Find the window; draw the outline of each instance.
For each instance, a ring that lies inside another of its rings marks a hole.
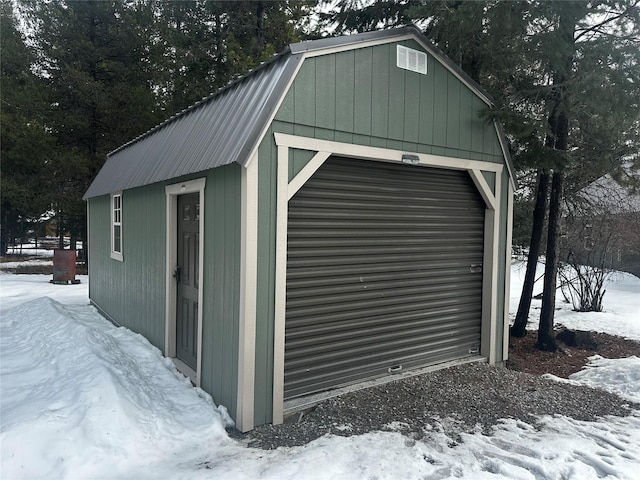
[[[420,73],[426,75],[427,73],[427,57],[426,53],[399,45],[397,45],[397,67]]]
[[[122,195],[120,191],[111,195],[111,258],[121,261],[123,261],[122,248]]]

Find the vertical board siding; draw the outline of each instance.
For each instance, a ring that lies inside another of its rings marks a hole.
[[[354,113],[354,133],[365,135],[371,135],[372,103],[372,77],[374,76],[372,62],[372,50],[370,47],[354,52],[355,85],[353,105]],[[339,73],[335,78],[338,84],[343,83]],[[302,69],[306,68],[307,62],[304,62]],[[315,62],[315,59],[310,59],[311,64]],[[376,101],[382,101],[378,97]]]
[[[434,80],[434,89],[432,101],[433,105],[434,123],[432,144],[440,146],[447,146],[447,131],[449,111],[448,106],[448,79],[450,75],[444,68],[434,68],[433,76]]]
[[[110,258],[110,196],[89,199],[89,224],[90,299],[117,323],[145,336],[155,346],[164,352],[165,340],[166,203],[165,185],[189,179],[184,178],[123,191],[123,263]],[[240,236],[241,168],[237,163],[208,171],[205,192],[205,236],[203,288],[203,333],[201,387],[213,396],[215,402],[235,412],[237,397],[237,381],[240,262]]]
[[[446,86],[445,107],[447,111],[446,118],[446,136],[445,145],[449,148],[455,148],[460,149],[460,137],[461,117],[463,113],[461,111],[461,90],[463,86],[453,75],[447,72],[446,79]]]
[[[131,296],[125,312],[128,324],[132,325],[132,329],[139,332],[162,350],[164,346],[165,290],[164,280],[165,270],[165,242],[164,236],[166,219],[164,209],[156,206],[165,204],[164,189],[160,186],[142,188],[123,191],[123,254],[126,276],[125,285],[127,296]],[[160,286],[158,288],[154,279],[160,279]],[[129,293],[134,285],[134,294]]]
[[[331,129],[335,129],[336,119],[336,91],[337,87],[336,82],[336,65],[335,56],[331,55],[317,58],[316,63],[316,77],[315,86],[316,104],[322,105],[322,108],[317,108],[315,124],[320,127]],[[334,100],[323,104],[321,102],[327,99]]]
[[[110,258],[110,197],[106,195],[89,200],[90,215],[89,238],[90,245],[89,261],[91,290],[90,297],[95,304],[117,323],[145,336],[154,346],[164,350],[164,326],[165,318],[164,285],[165,265],[164,208],[157,207],[164,204],[164,191],[162,186],[155,185],[122,192],[123,262]]]
[[[435,96],[435,60],[432,56],[427,56],[427,75],[423,78],[419,79],[419,118],[418,122],[419,126],[418,139],[418,143],[425,145],[432,145],[434,136],[435,112],[434,98]]]
[[[308,64],[307,68],[300,69],[296,80],[293,85],[294,103],[294,114],[293,123],[305,125],[314,125],[316,120],[316,106],[324,107],[324,102],[319,104],[316,95],[316,63],[315,61]]]
[[[348,51],[335,56],[336,61],[335,66],[336,70],[334,80],[336,84],[336,96],[335,105],[336,110],[335,129],[342,132],[354,132],[354,110],[355,88],[355,51]]]
[[[403,99],[401,97],[400,101],[404,101],[404,129],[402,138],[406,142],[419,143],[420,121],[421,79],[419,75],[413,75],[408,72],[404,74],[405,85]]]
[[[118,308],[119,304],[110,301],[113,296],[118,294],[111,287],[113,283],[117,287],[121,281],[110,281],[111,278],[122,279],[119,270],[123,265],[110,258],[110,195],[88,199],[89,213],[88,219],[89,223],[88,228],[89,242],[88,257],[90,281],[89,286],[89,298],[99,306],[105,306],[112,305],[112,309]],[[120,314],[120,310],[111,312],[113,314]]]
[[[208,171],[205,192],[205,224],[204,275],[202,369],[201,385],[204,390],[211,393],[215,402],[226,406],[230,412],[236,412],[238,366],[240,277],[241,193],[241,168],[237,163]]]
[[[472,139],[473,125],[478,121],[468,114],[473,112],[473,104],[474,96],[472,92],[463,86],[460,90],[460,109],[461,115],[460,115],[459,138],[459,148],[462,150],[469,151],[472,147]],[[475,115],[479,115],[479,111],[478,113]]]
[[[486,106],[477,96],[431,56],[427,53],[427,75],[398,68],[396,64],[396,43],[391,43],[306,59],[275,117],[276,121],[295,125],[296,135],[333,140],[339,132],[342,138],[348,134],[354,142],[386,148],[403,148],[404,144],[415,145],[414,151],[477,159],[500,163],[502,158],[495,132],[482,120],[481,115]],[[415,41],[400,42],[413,49],[422,49]],[[441,151],[426,151],[425,146],[442,147]]]
[[[372,50],[372,75],[370,99],[371,105],[371,135],[375,137],[387,138],[389,135],[389,125],[390,109],[393,104],[397,102],[397,91],[393,91],[390,87],[390,71],[389,67],[390,57],[389,53],[390,45],[385,45]]]

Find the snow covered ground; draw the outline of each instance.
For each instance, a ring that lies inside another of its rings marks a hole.
[[[570,303],[564,302],[561,293],[557,293],[556,304],[555,325],[562,325],[570,329],[574,329],[601,332],[624,337],[630,339],[640,341],[640,279],[630,274],[622,272],[616,272],[611,275],[605,286],[606,292],[603,299],[603,312],[574,312]],[[512,322],[517,311],[526,268],[526,262],[517,261],[512,264],[511,279],[510,309]],[[533,299],[529,319],[528,329],[537,329],[542,300]],[[534,296],[542,292],[544,265],[539,264],[537,268]]]
[[[80,285],[51,285],[46,275],[13,275],[0,272],[0,477],[4,479],[41,478],[95,479],[99,478],[242,479],[445,479],[591,479],[602,478],[637,479],[640,466],[640,412],[628,418],[609,417],[585,423],[564,417],[543,418],[541,429],[506,418],[490,436],[477,433],[449,439],[435,427],[423,440],[413,441],[396,432],[374,432],[356,437],[323,437],[305,446],[265,451],[249,448],[229,438],[223,428],[228,420],[224,407],[217,407],[207,393],[193,388],[144,337],[107,323],[88,303],[86,276]],[[604,331],[640,340],[640,279],[624,277],[609,286],[605,302],[605,313],[582,317],[561,304],[558,319],[567,326]],[[640,401],[640,358],[613,360],[593,357],[590,366],[569,381],[601,387]],[[512,298],[517,303],[519,268],[514,264]]]

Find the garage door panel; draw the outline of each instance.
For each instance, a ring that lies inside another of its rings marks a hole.
[[[374,352],[362,359],[366,362],[366,368],[356,365],[344,360],[327,364],[327,369],[323,371],[319,370],[309,371],[303,369],[289,373],[285,372],[285,382],[288,386],[289,398],[347,385],[362,381],[390,374],[389,369],[402,365],[402,371],[426,365],[423,354],[424,346],[419,345],[414,348],[391,356]],[[441,363],[454,358],[460,358],[467,355],[468,348],[472,348],[473,342],[470,338],[468,345],[462,345],[460,341],[452,342],[431,342],[429,346],[431,354],[429,360],[431,364]]]
[[[297,366],[309,372],[321,371],[329,364],[336,365],[340,362],[350,367],[356,364],[345,359],[347,356],[356,355],[360,357],[373,358],[377,356],[377,360],[384,358],[392,363],[411,355],[424,352],[424,345],[428,343],[430,348],[440,345],[453,345],[465,340],[463,336],[467,335],[467,341],[473,343],[473,335],[459,330],[455,343],[447,332],[440,332],[434,329],[421,335],[409,336],[400,332],[386,336],[379,343],[375,343],[375,339],[367,338],[349,338],[325,346],[317,345],[308,353],[308,357],[319,367],[309,367],[309,362],[304,358],[287,357],[291,372],[295,372]],[[393,346],[393,354],[388,348]]]
[[[381,255],[377,256],[364,254],[351,256],[347,259],[351,265],[369,266],[374,262],[377,264],[394,264],[403,263],[406,267],[410,268],[413,262],[424,259],[419,255]],[[330,255],[322,256],[318,255],[312,258],[301,258],[296,261],[296,257],[292,254],[292,267],[300,267],[317,268],[333,266],[340,267],[345,263],[345,256],[337,256],[331,257]],[[455,251],[444,245],[431,250],[434,256],[446,256],[445,254],[449,253],[450,259],[460,258],[464,261],[462,266],[468,269],[473,265],[481,264],[483,260],[476,255],[457,255]],[[440,260],[446,262],[447,258]]]
[[[388,368],[409,368],[477,354],[480,341],[482,278],[479,267],[483,260],[484,205],[467,173],[351,159],[330,158],[293,197],[289,202],[286,318],[285,323],[285,399],[390,373]]]
[[[352,342],[366,344],[377,338],[381,344],[395,337],[399,338],[406,337],[408,333],[415,335],[430,335],[435,337],[436,333],[441,332],[446,336],[467,334],[475,329],[475,319],[471,314],[466,318],[457,315],[455,319],[450,316],[441,319],[427,318],[410,319],[408,316],[396,315],[383,322],[369,322],[365,325],[361,322],[349,322],[344,326],[337,328],[332,324],[324,324],[312,329],[313,335],[306,331],[293,331],[288,333],[286,339],[291,347],[288,359],[301,358],[316,351],[322,351],[326,348],[339,350],[340,346]],[[305,347],[305,350],[296,353],[296,349]],[[366,333],[362,332],[362,327],[366,327]]]
[[[432,275],[437,275],[439,271],[456,269],[466,272],[469,268],[469,263],[465,261],[459,264],[454,260],[443,260],[434,260],[429,262],[419,261],[412,261],[407,263],[391,263],[376,265],[331,265],[324,267],[318,266],[314,266],[312,275],[306,270],[288,270],[287,277],[288,282],[294,279],[297,282],[306,282],[323,281],[324,277],[335,276],[336,280],[341,280],[344,276],[353,275],[358,280],[360,276],[371,274],[382,275],[386,274],[407,272],[409,266],[411,267],[410,272],[420,272],[428,269]],[[475,256],[466,260],[478,260]]]
[[[358,327],[367,328],[384,321],[393,322],[418,318],[433,319],[447,321],[463,320],[466,314],[476,317],[478,304],[477,300],[472,297],[461,297],[457,305],[452,306],[450,302],[443,302],[439,307],[435,302],[429,304],[429,310],[419,309],[420,305],[386,305],[365,316],[359,310],[346,310],[342,308],[337,312],[316,312],[312,310],[308,311],[309,315],[305,317],[301,316],[297,318],[295,323],[288,326],[286,332],[287,337],[299,331],[309,331],[308,335],[313,335],[314,329],[321,329],[326,325],[339,331]]]
[[[313,278],[307,278],[302,275],[290,279],[287,295],[287,299],[294,299],[301,296],[306,296],[313,292],[321,292],[324,287],[328,294],[332,288],[337,291],[364,289],[362,288],[376,288],[379,283],[383,285],[387,282],[396,286],[439,284],[443,281],[457,283],[462,281],[458,279],[451,279],[447,273],[463,276],[468,272],[469,267],[455,266],[448,270],[443,271],[437,270],[431,271],[429,276],[425,277],[424,272],[419,269],[414,270],[414,265],[410,271],[399,271],[394,268],[389,271],[363,272],[354,267],[351,271],[344,269],[340,277],[332,276],[324,270],[322,274],[318,274]],[[471,280],[475,283],[475,277]]]
[[[312,256],[325,257],[334,255],[338,250],[343,250],[345,255],[372,255],[391,252],[401,255],[405,255],[408,260],[413,259],[412,252],[429,253],[430,250],[437,253],[450,251],[452,246],[470,254],[478,260],[477,247],[483,245],[482,239],[464,237],[464,232],[455,232],[447,234],[446,229],[437,227],[428,235],[424,235],[420,237],[407,235],[400,237],[394,242],[392,236],[381,230],[379,238],[355,236],[348,238],[340,239],[315,236],[300,237],[287,243],[289,247],[293,247],[289,259],[294,261]],[[440,261],[440,257],[434,257],[431,261]],[[349,235],[349,229],[345,229],[345,235]],[[357,225],[352,225],[351,229],[357,228]],[[426,260],[422,256],[422,261]]]
[[[341,295],[360,295],[364,298],[386,295],[388,291],[393,293],[402,292],[406,295],[414,293],[419,294],[429,294],[454,287],[458,287],[463,289],[475,287],[475,278],[471,277],[466,281],[444,277],[433,276],[425,277],[423,272],[412,272],[414,276],[406,277],[397,279],[387,276],[377,280],[370,278],[361,277],[357,278],[351,277],[346,281],[329,283],[323,286],[316,284],[305,287],[292,287],[287,293],[288,309],[296,308],[296,299],[301,299],[301,305],[307,304],[315,297],[320,302],[326,302],[328,298],[333,299]]]
[[[461,297],[456,290],[463,289],[468,286],[469,290],[466,295],[475,297],[481,290],[471,289],[476,285],[453,281],[445,284],[429,285],[401,286],[388,290],[382,288],[387,286],[381,286],[377,289],[373,288],[357,289],[357,286],[351,286],[352,291],[328,289],[324,291],[313,291],[305,296],[300,295],[298,299],[290,298],[287,303],[287,313],[295,317],[303,316],[306,308],[321,306],[329,310],[344,308],[357,309],[378,305],[383,306],[389,304],[407,304],[414,305],[413,301],[417,295],[427,299],[430,304],[443,299],[447,301],[452,297],[460,299]],[[333,305],[326,305],[329,301]]]

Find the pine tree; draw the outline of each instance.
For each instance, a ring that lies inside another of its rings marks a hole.
[[[0,155],[2,159],[1,222],[1,243],[0,254],[4,255],[8,244],[15,238],[22,235],[25,222],[34,223],[48,209],[51,201],[47,189],[48,180],[45,168],[55,154],[55,139],[48,130],[44,113],[47,103],[43,81],[30,71],[35,54],[27,46],[17,27],[17,20],[14,15],[10,0],[3,0],[0,4],[0,32],[1,36],[0,71]]]
[[[68,231],[75,237],[86,238],[86,208],[81,196],[103,163],[109,151],[145,131],[158,121],[155,96],[148,81],[150,67],[146,57],[144,38],[134,15],[133,4],[118,1],[40,2],[24,0],[21,4],[25,20],[30,22],[31,41],[37,50],[38,55],[32,67],[44,83],[51,104],[43,115],[56,141],[56,154],[51,157],[45,168],[49,181],[47,188],[56,212],[60,238]]]
[[[466,2],[455,0],[423,2],[402,1],[394,9],[390,2],[363,2],[356,0],[338,1],[339,9],[324,19],[341,30],[364,30],[380,25],[395,25],[411,19],[425,29],[425,34],[495,98],[495,108],[484,113],[488,120],[498,119],[504,123],[517,170],[528,175],[534,170],[541,177],[528,264],[527,278],[513,334],[524,334],[528,316],[545,215],[547,175],[551,184],[546,252],[546,278],[538,344],[539,348],[554,349],[553,332],[557,261],[560,250],[557,238],[562,202],[586,185],[607,172],[615,178],[622,178],[623,163],[638,160],[640,109],[640,2],[636,0],[571,1],[551,2],[540,0],[520,1]]]

